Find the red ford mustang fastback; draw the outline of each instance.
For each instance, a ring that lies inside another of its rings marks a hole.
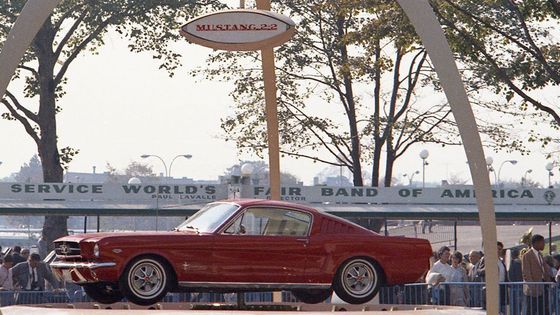
[[[210,203],[171,232],[98,233],[68,236],[55,241],[57,260],[50,265],[58,275],[69,281],[82,285],[89,296],[100,303],[113,303],[125,297],[130,301],[142,305],[149,305],[159,301],[169,292],[201,291],[228,292],[288,290],[303,302],[316,303],[323,301],[334,291],[343,300],[351,304],[365,303],[374,297],[381,286],[416,282],[428,270],[431,247],[427,240],[382,236],[343,219],[301,205],[267,200],[234,200],[234,201]]]

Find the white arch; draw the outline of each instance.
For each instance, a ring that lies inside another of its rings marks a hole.
[[[475,118],[455,61],[447,40],[433,10],[427,0],[397,0],[406,13],[423,43],[434,66],[449,103],[458,126],[463,144],[465,149],[476,194],[477,205],[479,210],[479,218],[482,232],[486,264],[486,301],[494,303],[487,303],[487,314],[498,314],[498,304],[499,298],[497,257],[497,238],[495,210],[492,195],[492,189],[486,164],[481,140]]]
[[[498,313],[498,276],[496,243],[497,243],[495,214],[489,177],[487,171],[482,145],[473,112],[453,56],[440,24],[427,0],[397,0],[410,19],[428,52],[449,102],[460,132],[469,163],[471,174],[475,188],[480,221],[485,249],[486,262],[487,313],[493,315]],[[0,95],[4,95],[8,85],[17,67],[33,39],[46,19],[61,0],[28,0],[10,32],[0,54]]]
[[[28,0],[9,33],[0,53],[0,96],[4,96],[7,88],[16,69],[30,45],[32,41],[45,21],[60,1],[61,0]]]

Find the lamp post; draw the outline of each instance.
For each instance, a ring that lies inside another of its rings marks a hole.
[[[177,158],[182,157],[186,158],[187,159],[191,159],[192,157],[192,155],[190,154],[186,154],[182,155],[178,155],[173,158],[169,166],[169,172],[168,176],[170,177],[172,176],[171,173],[173,164]]]
[[[170,177],[173,164],[177,158],[182,157],[186,158],[187,159],[191,159],[193,155],[189,154],[184,154],[175,156],[171,161],[171,162],[168,169],[167,165],[164,160],[160,156],[156,155],[145,154],[140,157],[144,159],[151,157],[154,157],[159,159],[162,163],[164,165],[165,173],[164,172],[165,177]]]
[[[502,162],[499,168],[497,178],[497,185],[499,188],[500,184],[500,176],[502,167],[507,163],[509,163],[513,165],[516,165],[518,161],[516,160],[507,160]]]
[[[497,176],[495,170],[492,165],[494,160],[493,159],[491,156],[487,156],[489,157],[486,157],[486,163],[488,170],[489,173],[494,173],[494,185],[497,185],[497,180],[498,182]]]
[[[403,177],[408,177],[409,182],[409,186],[412,186],[414,176],[417,174],[421,173],[420,172],[418,169],[417,171],[413,172],[409,177],[407,173],[403,174]]]
[[[522,187],[525,187],[526,183],[527,185],[527,180],[528,174],[532,173],[532,169],[528,169],[524,174],[522,178]]]
[[[245,163],[241,166],[240,170],[241,178],[241,184],[251,184],[251,176],[254,170],[254,166],[250,163]]]
[[[425,188],[425,168],[428,164],[427,159],[429,156],[429,151],[425,149],[421,151],[419,155],[422,160],[422,182],[422,187]]]
[[[151,157],[155,157],[159,159],[162,163],[164,165],[165,173],[164,172],[165,177],[168,177],[168,170],[167,165],[163,159],[159,156],[157,155],[153,155],[145,154],[140,157],[144,159]]]
[[[128,181],[128,185],[141,185],[142,183],[140,179],[141,178],[135,177],[131,177]],[[135,232],[137,229],[136,217],[134,215],[133,218],[133,228]],[[156,223],[158,220],[158,216],[156,216]],[[157,227],[157,222],[156,225]]]
[[[552,171],[554,167],[554,163],[550,162],[546,164],[545,168],[548,172],[548,188],[552,188],[551,179],[552,176],[554,175]]]

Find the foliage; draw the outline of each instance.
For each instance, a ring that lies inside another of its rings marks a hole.
[[[48,182],[61,182],[63,178],[63,168],[67,168],[72,159],[79,151],[67,145],[59,151],[56,115],[63,109],[56,103],[65,93],[64,87],[68,81],[67,75],[71,65],[78,56],[88,53],[95,54],[104,43],[104,35],[109,31],[114,31],[129,40],[129,50],[136,53],[146,51],[152,52],[154,58],[160,61],[160,68],[166,70],[171,76],[179,64],[181,56],[170,48],[170,44],[178,40],[178,26],[190,17],[211,6],[219,6],[218,0],[135,0],[125,1],[103,0],[98,1],[80,0],[62,0],[38,32],[18,69],[14,79],[23,80],[25,84],[23,95],[17,95],[8,90],[0,101],[8,110],[0,115],[4,119],[18,121],[36,144],[43,168],[43,181]],[[4,42],[10,29],[26,2],[25,0],[0,1],[0,40]],[[46,216],[43,229],[49,244],[58,237],[67,234],[67,224],[66,217]]]
[[[497,101],[489,108],[502,114],[502,119],[516,119],[508,115],[520,116],[515,127],[519,131],[523,131],[528,142],[540,142],[543,147],[551,151],[551,144],[559,142],[558,132],[560,125],[560,109],[552,99],[558,97],[558,86],[560,82],[560,44],[557,40],[557,31],[560,26],[560,2],[553,0],[518,1],[514,0],[436,0],[431,3],[445,28],[452,47],[464,66],[464,76],[469,88],[481,94],[490,92],[497,95]],[[518,150],[520,143],[505,140],[504,145]]]
[[[319,0],[275,1],[275,10],[290,16],[298,22],[298,32],[293,40],[276,49],[279,117],[281,146],[281,154],[347,168],[353,173],[353,185],[363,186],[363,163],[372,162],[372,185],[377,186],[381,178],[381,162],[385,163],[384,186],[391,186],[394,162],[416,143],[437,143],[443,146],[459,144],[456,127],[447,104],[438,100],[437,93],[440,89],[426,53],[405,15],[395,1]],[[235,102],[235,114],[222,120],[222,128],[229,139],[234,139],[240,150],[255,153],[262,157],[266,142],[263,85],[258,53],[216,52],[208,61],[210,67],[196,71],[192,75],[204,74],[208,78],[235,82],[235,88],[231,95]],[[506,125],[496,127],[491,120],[488,125],[483,122],[481,128],[499,142],[511,140],[503,129]]]
[[[15,174],[14,178],[16,182],[27,183],[39,183],[43,182],[42,173],[42,167],[40,159],[37,155],[33,155],[28,163],[24,163],[20,168],[19,172]]]
[[[153,167],[147,164],[142,163],[134,161],[129,164],[125,170],[125,175],[129,176],[130,177],[151,177],[156,176],[155,172],[153,171]]]

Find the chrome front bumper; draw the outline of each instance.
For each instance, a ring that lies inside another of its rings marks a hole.
[[[99,268],[104,268],[117,266],[115,262],[104,262],[100,263],[90,262],[69,262],[55,261],[50,264],[51,269],[52,268],[63,269],[89,269],[91,270]]]
[[[50,267],[57,276],[67,282],[71,282],[79,284],[100,282],[99,273],[106,274],[103,268],[116,267],[116,262],[73,262],[55,261],[50,264]],[[97,269],[101,269],[100,271],[96,271]]]

